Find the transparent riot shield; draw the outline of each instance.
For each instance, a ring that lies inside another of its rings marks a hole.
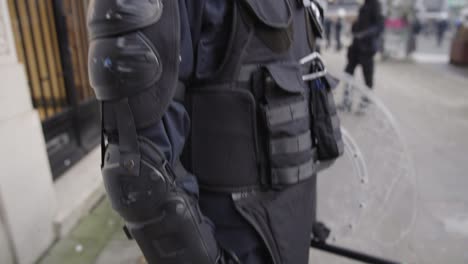
[[[416,200],[418,198],[416,186],[416,176],[407,145],[400,132],[398,123],[382,101],[365,86],[348,74],[332,74],[341,80],[334,92],[336,102],[339,108],[345,149],[344,155],[332,166],[318,175],[318,219],[332,230],[327,243],[406,263],[402,257],[411,255],[411,247],[408,240],[417,215]],[[348,259],[313,251],[311,259],[319,263],[355,263]]]

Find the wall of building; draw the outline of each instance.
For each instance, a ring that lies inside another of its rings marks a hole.
[[[0,263],[9,263],[8,261],[15,260],[19,264],[32,264],[50,245],[54,239],[53,224],[56,202],[52,179],[42,131],[41,123],[37,112],[32,106],[24,66],[18,63],[13,39],[11,23],[6,0],[0,0],[0,80],[1,84],[0,93],[0,197]]]
[[[1,211],[0,214],[0,263],[5,264],[14,264],[14,258],[13,260],[12,250],[10,242],[10,237],[6,228],[7,227],[4,222],[1,216],[2,216]]]

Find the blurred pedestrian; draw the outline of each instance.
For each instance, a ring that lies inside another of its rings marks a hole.
[[[331,45],[331,32],[333,23],[331,19],[327,17],[324,20],[324,29],[325,33],[326,49],[328,49]]]
[[[336,50],[339,51],[342,49],[341,35],[342,33],[343,23],[342,19],[338,17],[336,22],[335,25],[335,36],[336,46]]]
[[[448,28],[448,15],[445,13],[443,13],[437,21],[436,24],[436,34],[437,46],[440,47],[441,47],[445,36],[445,34]]]
[[[342,44],[341,38],[344,20],[344,19],[346,15],[346,11],[342,8],[341,7],[338,11],[338,16],[335,25],[335,33],[336,49],[337,51],[341,51],[343,45]]]
[[[353,75],[355,70],[358,65],[361,65],[366,85],[371,89],[373,88],[374,68],[374,57],[379,48],[379,41],[384,28],[384,21],[379,0],[365,0],[359,11],[358,17],[355,23],[352,25],[353,41],[348,50],[348,63],[345,70],[348,74]],[[346,89],[342,108],[351,111],[351,102],[350,89]],[[363,110],[368,105],[369,101],[367,97],[363,97],[360,104],[360,109]]]
[[[406,55],[409,56],[414,52],[416,51],[417,47],[417,38],[422,29],[421,21],[419,19],[417,14],[411,17],[413,18],[408,19],[408,28],[409,26],[408,33],[408,38],[406,50]]]
[[[324,22],[323,22],[325,37],[325,48],[328,49],[331,45],[331,36],[333,23],[332,19],[328,16],[324,16]],[[326,0],[317,0],[320,6],[322,7],[324,15],[325,14],[327,14],[328,6],[328,1]]]

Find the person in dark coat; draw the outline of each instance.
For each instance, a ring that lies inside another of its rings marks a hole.
[[[364,5],[360,8],[358,18],[352,27],[353,41],[348,50],[348,63],[345,69],[346,73],[353,75],[355,70],[358,65],[361,65],[366,85],[371,89],[373,88],[374,70],[374,57],[379,48],[379,43],[384,27],[384,19],[382,14],[381,3],[377,0],[365,0]],[[348,110],[351,110],[351,102],[349,97],[349,91],[345,91],[345,98],[342,106]],[[363,109],[368,103],[368,98],[363,98],[361,105]]]
[[[421,31],[422,26],[420,21],[417,15],[415,15],[409,22],[408,20],[409,28],[409,33],[406,50],[406,55],[409,56],[416,51],[417,47],[417,37]]]
[[[342,17],[338,17],[336,22],[335,25],[335,31],[336,49],[337,51],[341,51],[342,47],[341,35],[342,33],[343,23],[343,19]]]
[[[327,17],[327,18],[324,19],[324,29],[326,45],[326,49],[328,49],[331,45],[331,34],[333,23],[331,19]]]
[[[440,47],[442,46],[444,40],[445,34],[448,28],[448,22],[445,16],[441,16],[441,17],[436,23],[436,34],[437,46]]]

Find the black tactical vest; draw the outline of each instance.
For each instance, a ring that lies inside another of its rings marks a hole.
[[[314,108],[312,94],[313,85],[303,81],[302,76],[310,72],[310,66],[300,65],[299,60],[315,50],[315,40],[318,31],[316,27],[314,13],[303,7],[303,1],[291,0],[238,0],[230,2],[233,6],[233,23],[228,48],[220,66],[215,72],[207,72],[197,69],[194,83],[186,93],[186,105],[192,120],[191,135],[185,151],[184,165],[198,177],[201,187],[212,191],[234,192],[257,188],[279,188],[298,183],[311,177],[316,173],[317,149],[317,130],[315,126]],[[337,131],[323,131],[332,134]],[[327,115],[336,115],[335,111]]]

